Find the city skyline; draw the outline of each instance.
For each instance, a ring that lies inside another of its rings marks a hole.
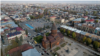
[[[80,3],[85,4],[99,4],[100,2],[100,0],[87,0],[89,1],[85,0],[0,0],[0,3],[77,3],[82,4]]]

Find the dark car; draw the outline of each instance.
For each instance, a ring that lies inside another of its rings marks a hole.
[[[29,39],[32,40],[32,38]]]
[[[41,55],[44,55],[42,52]]]
[[[44,51],[45,53],[47,52],[45,51]]]
[[[39,45],[34,45],[37,46]]]
[[[46,54],[49,55],[49,53]]]
[[[42,49],[43,51],[45,50],[43,49]]]
[[[41,48],[40,44],[39,47],[40,48]]]

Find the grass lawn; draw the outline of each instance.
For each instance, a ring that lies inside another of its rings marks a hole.
[[[54,50],[55,52],[60,49],[60,47],[56,47]]]
[[[43,38],[44,37],[40,35],[40,36],[35,37],[33,38],[37,43],[41,43]]]
[[[64,43],[60,46],[63,47],[67,44],[65,43]]]

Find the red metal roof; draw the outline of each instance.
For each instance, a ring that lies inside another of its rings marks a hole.
[[[24,44],[24,45],[19,46],[10,50],[8,53],[9,54],[11,54],[17,51],[21,50],[22,52],[28,50],[28,49],[32,49],[33,47],[32,46],[28,44]]]
[[[16,27],[17,32],[18,31],[21,31],[23,29],[19,27]]]
[[[49,18],[55,18],[57,16],[52,16]]]
[[[87,21],[94,21],[94,19],[89,19],[91,20],[84,20]]]

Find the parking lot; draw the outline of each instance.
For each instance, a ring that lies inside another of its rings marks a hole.
[[[45,26],[43,25],[48,26],[48,25],[51,26],[51,22],[48,21],[44,19],[36,19],[34,20],[23,22],[18,23],[21,25],[23,29],[31,30],[35,30],[34,29],[39,27],[42,28]],[[31,29],[27,26],[24,24],[28,24],[34,28],[32,29]]]

